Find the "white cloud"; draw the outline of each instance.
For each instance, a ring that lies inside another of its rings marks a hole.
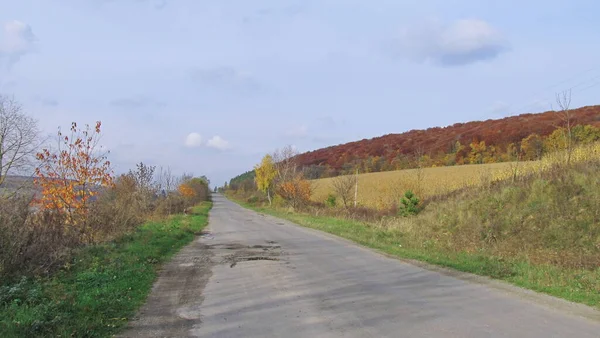
[[[202,142],[202,138],[200,134],[198,133],[193,132],[189,134],[188,134],[185,140],[185,146],[192,148],[201,146]]]
[[[493,59],[509,49],[508,43],[501,33],[483,20],[473,19],[464,19],[448,24],[437,21],[429,21],[423,24],[412,27],[402,32],[401,37],[394,42],[390,50],[393,55],[404,57],[420,62],[431,62],[444,66],[458,66]]]
[[[24,55],[33,51],[35,42],[37,40],[30,26],[27,24],[17,20],[12,20],[4,23],[1,28],[0,33],[0,58],[6,58],[9,67],[18,61]]]
[[[218,136],[213,136],[212,138],[207,141],[207,147],[215,148],[216,149],[221,150],[225,150],[230,149],[230,147],[229,142],[217,135]]]

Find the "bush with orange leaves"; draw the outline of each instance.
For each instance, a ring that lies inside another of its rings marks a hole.
[[[67,224],[85,226],[91,201],[100,193],[102,189],[113,184],[112,170],[105,153],[99,152],[99,142],[101,134],[101,122],[97,121],[93,128],[88,125],[83,129],[79,129],[76,123],[72,122],[70,135],[63,135],[59,128],[58,135],[58,147],[56,151],[45,148],[35,156],[42,163],[36,170],[36,177],[35,182],[41,189],[41,197],[37,201],[42,210],[55,212],[65,216]]]
[[[302,175],[297,175],[292,178],[286,181],[280,183],[277,188],[277,194],[285,200],[294,208],[299,208],[305,206],[310,200],[311,195],[313,190],[311,184],[308,180],[304,179]]]
[[[194,205],[202,201],[208,200],[210,194],[209,189],[208,182],[203,178],[197,178],[193,178],[187,179],[180,183],[178,187],[178,191],[188,202],[188,206]]]

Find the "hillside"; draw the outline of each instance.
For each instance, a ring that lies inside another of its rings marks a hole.
[[[518,115],[495,120],[477,121],[465,123],[458,123],[445,127],[435,127],[424,130],[413,130],[398,134],[389,134],[382,136],[329,147],[307,152],[297,156],[298,163],[303,167],[316,166],[328,166],[334,170],[338,170],[350,162],[363,160],[372,157],[385,158],[388,162],[401,155],[413,156],[418,153],[434,157],[453,152],[457,141],[467,146],[462,156],[466,156],[469,144],[474,141],[484,141],[487,146],[493,146],[498,150],[505,151],[511,143],[519,144],[521,140],[534,133],[543,136],[547,136],[564,123],[555,111],[548,111],[543,113]],[[600,105],[583,107],[571,110],[573,124],[600,126]]]
[[[35,190],[33,181],[33,177],[25,176],[18,176],[15,175],[11,176],[7,176],[5,181],[0,185],[0,193],[5,192],[3,191],[11,192],[19,189],[23,192],[31,192]]]

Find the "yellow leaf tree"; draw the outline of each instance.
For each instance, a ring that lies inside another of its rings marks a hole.
[[[267,194],[268,201],[270,206],[272,202],[271,197],[271,191],[273,187],[274,180],[277,174],[277,171],[271,155],[267,154],[263,158],[260,164],[255,166],[255,181],[259,190]]]

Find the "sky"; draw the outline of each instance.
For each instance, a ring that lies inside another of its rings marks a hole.
[[[14,96],[37,121],[45,134],[54,135],[59,127],[68,128],[73,121],[81,124],[103,121],[103,145],[110,150],[109,157],[117,173],[126,171],[138,162],[171,168],[174,172],[208,176],[216,186],[253,167],[262,156],[286,145],[305,151],[391,133],[550,110],[556,92],[572,88],[572,107],[600,104],[600,46],[598,42],[600,2],[594,0],[564,1],[394,0],[90,0],[0,0],[0,94]]]

